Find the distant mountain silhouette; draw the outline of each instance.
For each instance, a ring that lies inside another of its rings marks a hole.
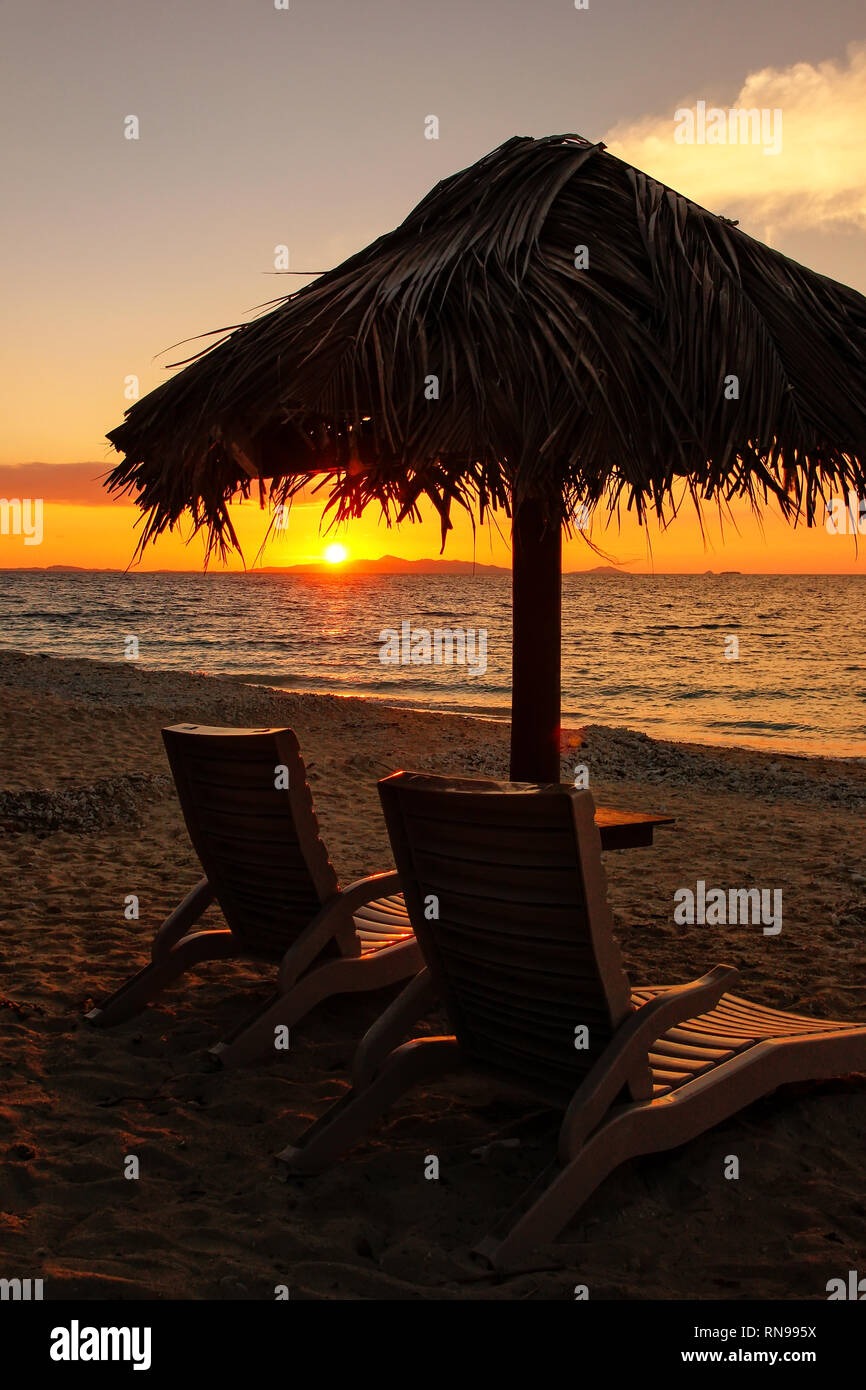
[[[243,573],[273,575],[284,574],[292,575],[338,573],[362,576],[396,574],[510,575],[511,571],[509,567],[462,560],[430,558],[411,560],[389,555],[377,558],[349,560],[336,564],[320,561],[297,565],[255,567],[248,571],[229,571],[229,573]],[[124,573],[125,571],[109,567],[90,567],[62,564],[55,564],[47,566],[9,567],[13,570],[40,570],[53,573]],[[612,565],[600,565],[590,569],[564,571],[568,574],[619,575],[634,577]],[[153,573],[166,574],[201,574],[198,570],[159,569],[144,571],[132,571],[137,574]],[[211,572],[219,575],[218,569]],[[0,566],[0,571],[8,568]]]
[[[575,571],[568,571],[567,573],[618,575],[629,577],[633,577],[630,573],[612,565],[600,565],[587,570]]]
[[[288,573],[294,574],[347,573],[360,575],[383,574],[511,574],[510,568],[491,564],[449,559],[429,559],[409,560],[386,554],[376,559],[347,560],[336,565],[321,561],[300,565],[263,567],[254,572],[267,574]],[[578,571],[567,571],[567,573],[600,574],[622,574],[626,572],[609,565],[600,565],[591,569]]]
[[[507,574],[511,571],[501,566],[468,561],[445,559],[431,559],[409,560],[386,554],[376,559],[347,560],[336,565],[321,561],[300,565],[262,567],[253,572],[266,574],[289,573],[293,574],[314,573],[348,573],[361,575],[378,574],[408,574],[431,573],[454,574]]]

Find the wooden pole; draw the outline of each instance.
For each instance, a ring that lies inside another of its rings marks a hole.
[[[528,498],[515,509],[512,526],[513,598],[512,724],[510,778],[515,781],[560,782],[561,656],[561,526],[555,522],[546,522],[539,502]]]

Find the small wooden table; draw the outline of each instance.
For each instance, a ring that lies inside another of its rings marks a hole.
[[[632,812],[619,811],[597,806],[595,814],[595,821],[600,833],[602,851],[649,846],[653,844],[653,832],[655,827],[674,823],[674,817]]]

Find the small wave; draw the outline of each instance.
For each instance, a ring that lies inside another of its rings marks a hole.
[[[736,731],[764,731],[776,733],[815,733],[819,731],[813,726],[806,724],[781,721],[769,721],[753,719],[732,720],[716,719],[708,719],[707,723],[708,727]]]

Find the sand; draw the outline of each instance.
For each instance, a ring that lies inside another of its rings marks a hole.
[[[490,1275],[473,1260],[469,1247],[551,1158],[557,1120],[488,1080],[450,1080],[411,1094],[343,1163],[315,1178],[284,1180],[273,1156],[343,1091],[354,1043],[395,992],[330,1001],[293,1030],[290,1055],[248,1070],[221,1071],[205,1050],[266,996],[272,974],[265,967],[220,963],[201,968],[136,1019],[107,1033],[90,1029],[82,1014],[146,959],[154,929],[200,874],[174,797],[158,730],[167,723],[289,724],[301,740],[325,840],[342,882],[391,864],[374,782],[396,768],[505,776],[508,727],[488,721],[391,709],[359,700],[268,691],[213,678],[4,652],[0,667],[0,1276],[44,1278],[46,1298],[268,1299],[284,1284],[296,1299],[573,1299],[575,1284],[587,1284],[591,1298],[826,1298],[826,1281],[866,1267],[866,1078],[787,1087],[677,1151],[631,1162],[608,1179],[563,1234],[517,1275]],[[652,848],[604,856],[618,934],[633,983],[685,982],[722,960],[740,968],[747,996],[814,1015],[866,1020],[866,834],[866,764],[669,744],[628,731],[594,728],[569,733],[563,770],[586,761],[597,803],[676,815]],[[784,930],[771,938],[754,926],[675,925],[672,894],[702,878],[710,885],[781,887]],[[130,893],[140,899],[140,920],[125,921],[122,905]],[[440,1158],[440,1181],[423,1177],[428,1153]],[[725,1159],[740,1158],[740,1180],[725,1180]],[[122,1175],[128,1154],[140,1158],[138,1180]],[[520,1138],[518,1146],[483,1147],[504,1136]]]

